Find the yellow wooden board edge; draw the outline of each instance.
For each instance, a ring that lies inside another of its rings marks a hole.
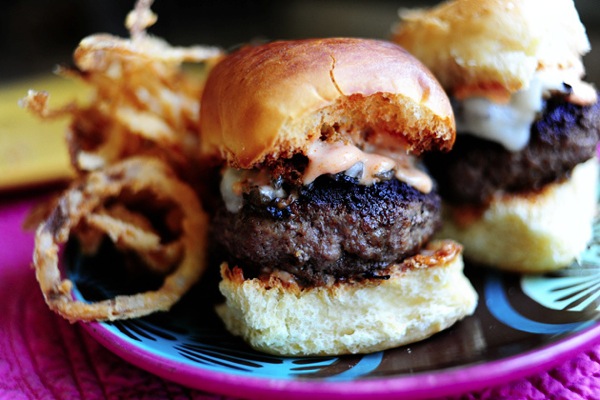
[[[44,90],[50,93],[50,107],[59,107],[77,98],[85,88],[81,84],[65,78],[47,74],[49,75],[8,83],[0,84],[0,190],[4,191],[28,187],[71,178],[74,174],[69,159],[65,138],[68,119],[63,119],[55,121],[42,121],[17,105],[20,98],[25,97],[29,89]]]

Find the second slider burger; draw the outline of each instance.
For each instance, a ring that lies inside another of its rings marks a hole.
[[[331,355],[374,352],[421,340],[448,327],[473,312],[478,297],[463,272],[461,246],[451,241],[428,242],[440,224],[440,200],[430,178],[413,156],[431,149],[450,150],[455,138],[455,124],[449,100],[432,74],[399,46],[383,41],[335,38],[274,42],[259,46],[248,46],[224,58],[211,72],[207,80],[201,104],[201,147],[204,158],[222,166],[219,201],[212,219],[212,236],[223,255],[220,289],[227,301],[216,309],[229,331],[244,338],[255,349],[279,355]]]
[[[480,264],[520,273],[543,273],[565,268],[578,257],[592,237],[592,224],[597,208],[598,163],[596,150],[600,135],[600,106],[595,88],[584,80],[582,56],[590,50],[590,44],[572,0],[455,0],[444,2],[433,8],[404,11],[394,39],[427,65],[440,81],[453,101],[459,135],[451,153],[436,155],[426,162],[437,182],[444,202],[444,234],[463,244],[465,258]]]

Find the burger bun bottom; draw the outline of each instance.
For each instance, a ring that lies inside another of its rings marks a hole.
[[[230,269],[226,264],[222,264],[220,289],[227,301],[217,307],[217,312],[230,332],[241,337],[256,350],[282,356],[315,356],[366,353],[384,350],[422,340],[449,327],[461,319],[473,313],[477,303],[477,293],[463,273],[462,247],[453,241],[437,241],[430,244],[418,254],[397,265],[390,266],[387,271],[389,279],[373,279],[307,288],[301,288],[295,282],[271,275],[269,279],[244,279],[242,271],[238,268]]]
[[[439,232],[440,237],[448,237],[463,244],[465,260],[504,270],[520,273],[542,273],[557,270],[567,266],[585,249],[592,236],[592,223],[596,214],[597,202],[598,161],[595,157],[576,166],[567,180],[546,185],[542,190],[518,195],[510,194],[498,195],[483,209],[470,206],[457,206],[443,205],[444,228]]]

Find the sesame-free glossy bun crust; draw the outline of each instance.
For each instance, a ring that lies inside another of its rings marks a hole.
[[[573,0],[454,0],[445,2],[429,9],[402,10],[400,14],[401,19],[393,34],[393,41],[404,47],[430,68],[446,89],[457,97],[495,92],[498,97],[505,96],[527,87],[536,71],[546,69],[566,69],[583,74],[581,56],[591,50],[585,29],[580,20]]]
[[[337,132],[348,136],[355,142],[390,136],[392,140],[385,139],[386,146],[391,144],[418,153],[430,149],[450,149],[454,141],[455,131],[454,117],[447,96],[433,75],[418,61],[399,46],[385,41],[343,38],[272,42],[258,46],[248,46],[224,58],[209,74],[203,95],[201,110],[201,152],[203,156],[224,158],[231,166],[249,168],[265,161],[304,152],[310,141],[320,136],[323,127],[333,127]]]

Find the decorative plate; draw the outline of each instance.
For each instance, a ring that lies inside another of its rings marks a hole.
[[[193,388],[245,398],[329,398],[338,394],[353,399],[406,397],[419,398],[456,394],[498,384],[546,369],[581,350],[600,338],[600,219],[594,222],[594,238],[588,248],[572,266],[560,272],[539,276],[519,276],[468,266],[465,271],[479,293],[479,304],[475,313],[449,329],[421,342],[374,354],[338,357],[286,358],[258,353],[227,332],[212,309],[218,296],[214,277],[208,276],[169,312],[138,319],[108,323],[96,323],[84,325],[93,336],[110,350],[130,362],[159,376]],[[69,276],[76,284],[76,297],[93,300],[159,285],[159,282],[142,282],[137,278],[124,279],[120,256],[107,243],[95,257],[87,258],[77,253],[75,245],[67,249],[65,259]]]

